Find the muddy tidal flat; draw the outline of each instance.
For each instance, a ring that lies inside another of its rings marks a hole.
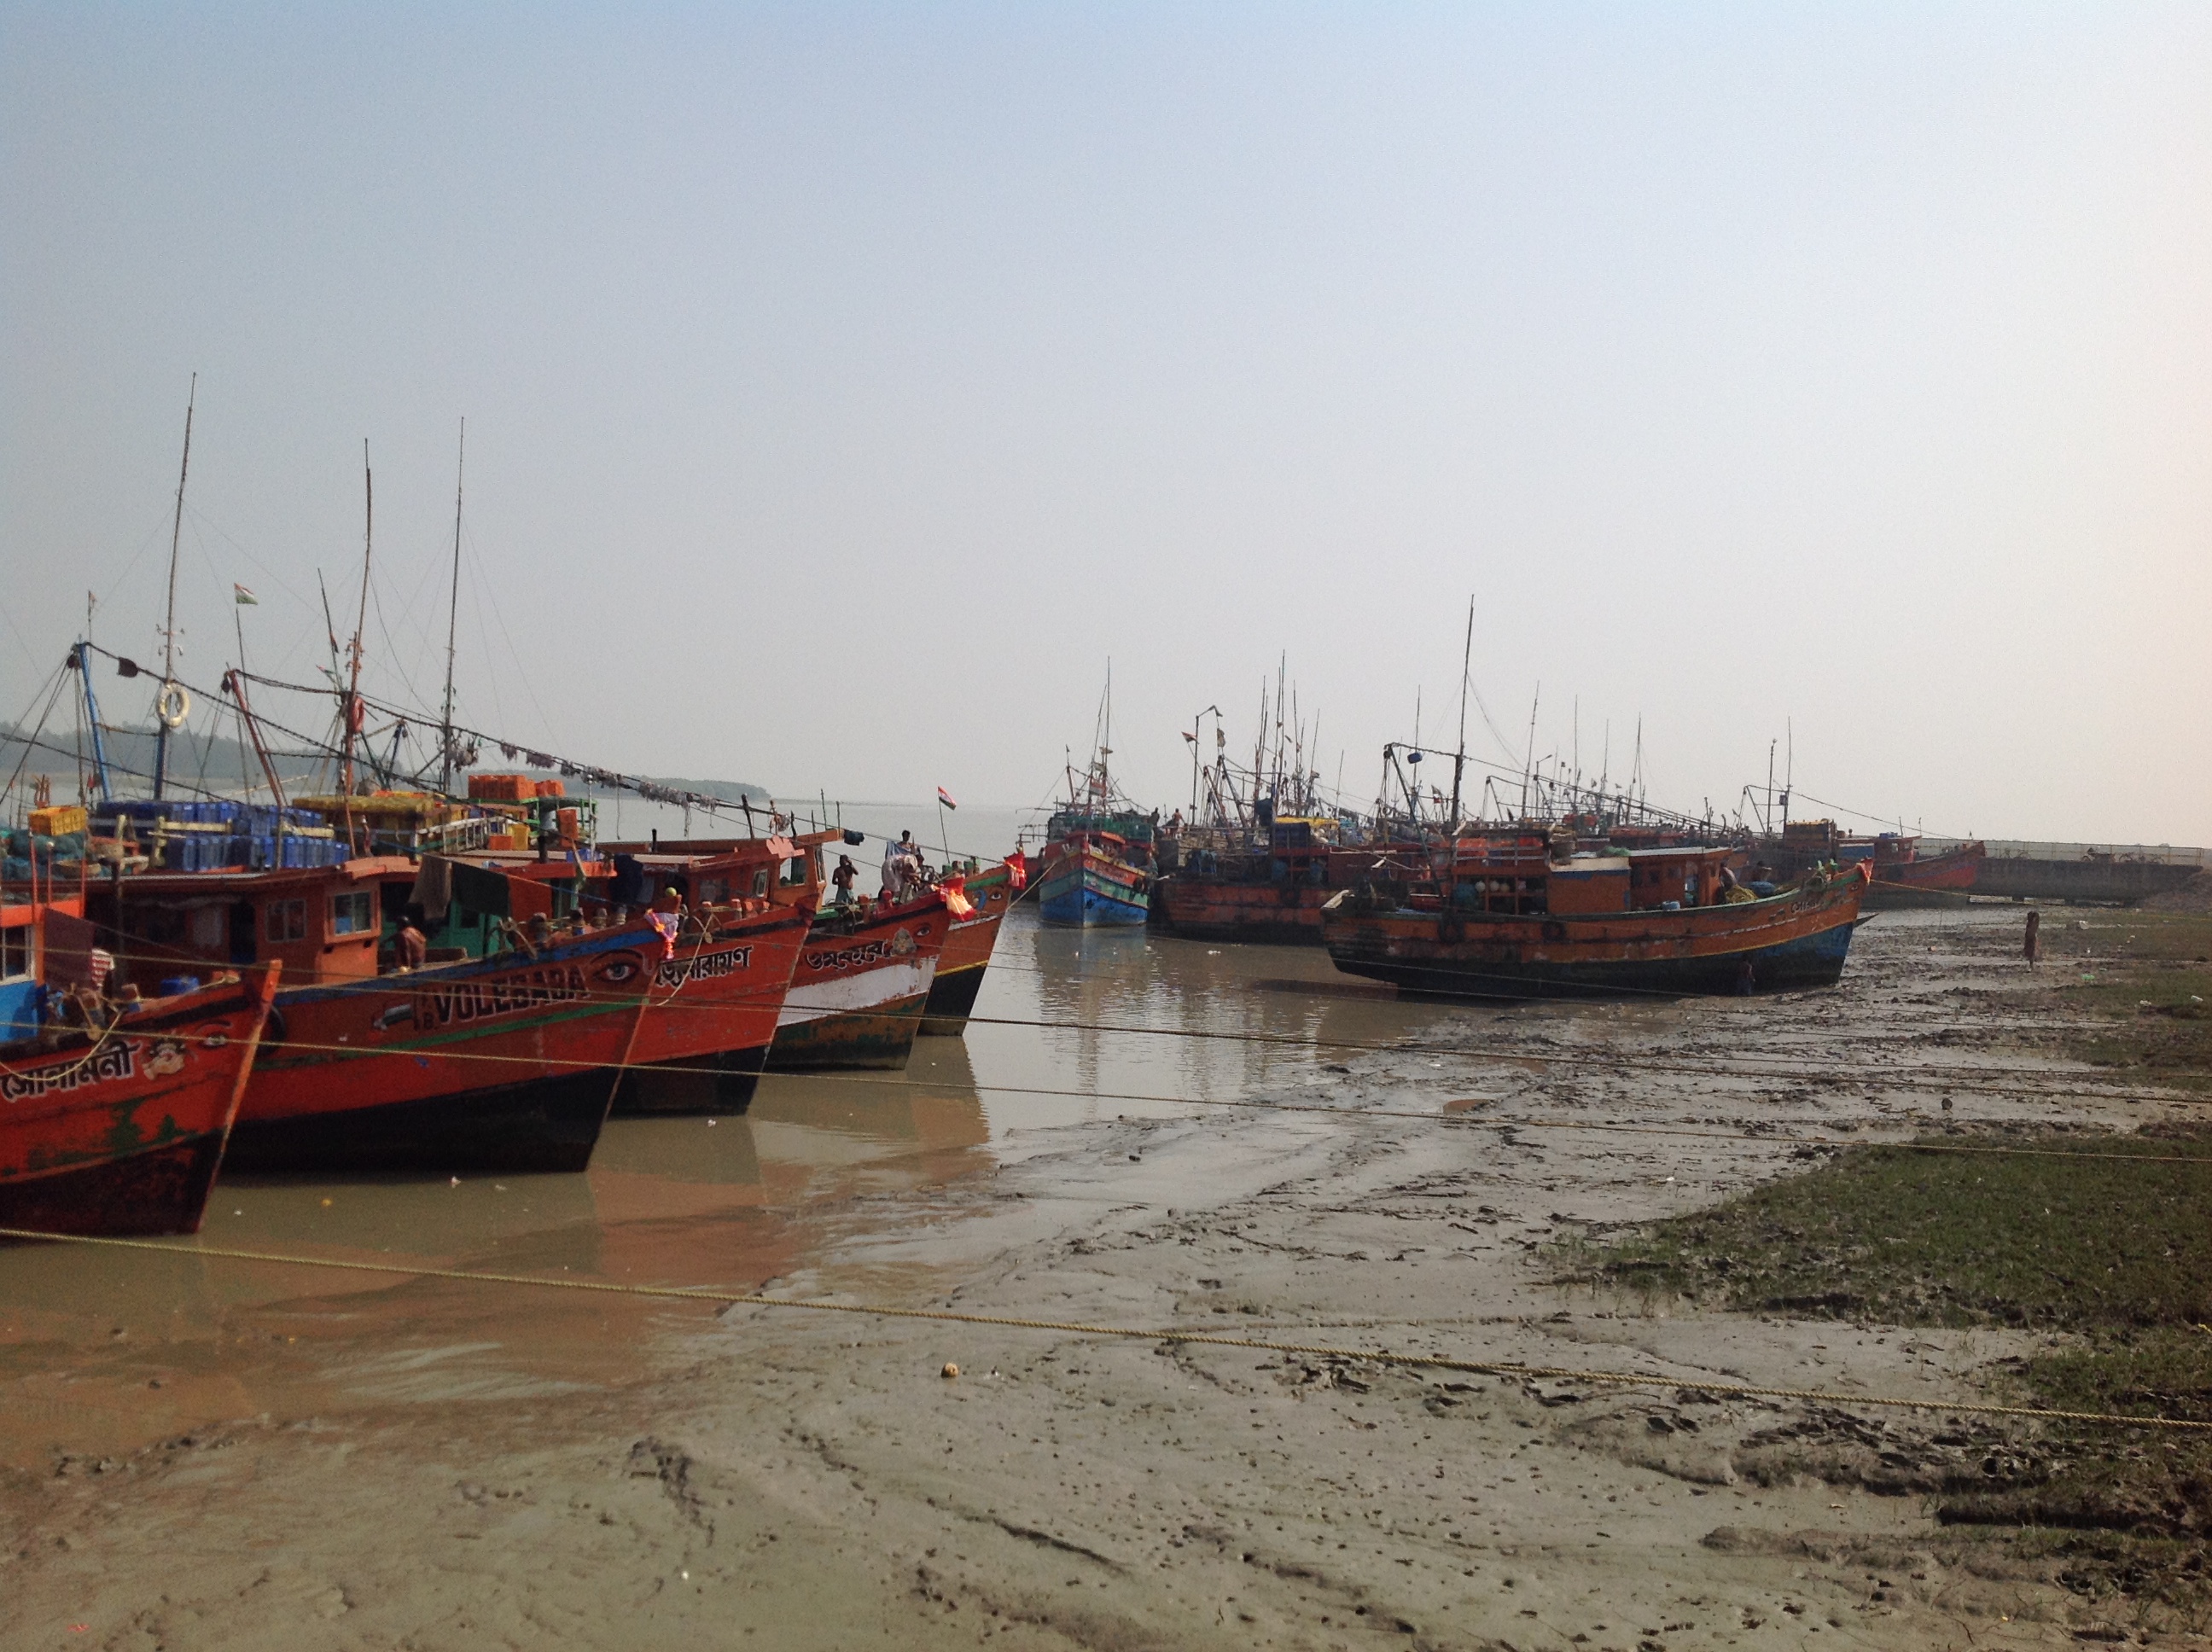
[[[1591,1648],[2057,1646],[2138,1635],[2036,1571],[1961,1554],[1917,1488],[1951,1458],[1997,1448],[1953,1414],[1710,1394],[1706,1383],[1965,1402],[2039,1337],[1717,1311],[1575,1285],[1577,1248],[1802,1169],[1823,1145],[2003,1125],[2133,1129],[2191,1111],[2036,1049],[2078,1012],[2029,986],[2010,909],[1886,914],[1861,930],[1840,988],[1769,999],[1491,1008],[1395,1003],[1334,975],[1320,953],[1009,928],[967,1039],[925,1041],[908,1075],[768,1080],[748,1117],[617,1121],[585,1176],[388,1182],[222,1181],[202,1236],[168,1254],[22,1245],[0,1251],[0,1648],[952,1647]],[[426,1277],[426,1268],[712,1290],[1652,1376],[1645,1388],[1398,1367],[1353,1357]],[[312,1260],[380,1262],[399,1272],[330,1272]]]

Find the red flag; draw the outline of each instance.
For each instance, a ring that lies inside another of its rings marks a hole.
[[[956,875],[940,879],[937,886],[954,919],[964,919],[971,915],[975,910],[973,903],[966,897],[964,876]]]
[[[1021,850],[1018,849],[1006,857],[1006,863],[1010,869],[1012,886],[1018,892],[1024,888],[1030,877],[1025,855]]]

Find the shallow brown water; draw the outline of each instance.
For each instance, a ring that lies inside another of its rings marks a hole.
[[[967,1038],[921,1040],[907,1073],[769,1077],[746,1116],[611,1121],[586,1175],[461,1179],[223,1178],[201,1236],[173,1254],[61,1246],[0,1247],[0,1461],[30,1468],[62,1449],[95,1455],[125,1451],[213,1417],[291,1416],[537,1394],[622,1382],[646,1373],[675,1331],[703,1320],[707,1306],[242,1260],[198,1253],[231,1248],[319,1259],[752,1291],[793,1275],[870,1296],[915,1283],[872,1267],[822,1273],[826,1260],[882,1226],[915,1221],[914,1195],[957,1185],[1050,1145],[1055,1128],[1121,1115],[1156,1116],[1315,1081],[1352,1053],[1285,1040],[1370,1045],[1403,1038],[1445,1017],[1486,1013],[1396,1003],[1337,976],[1319,949],[1208,946],[1148,934],[1051,930],[1022,910],[1007,926]]]

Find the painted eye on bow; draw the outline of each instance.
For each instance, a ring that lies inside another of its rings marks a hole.
[[[600,979],[610,983],[622,983],[634,977],[637,972],[637,966],[635,961],[628,959],[616,959],[603,966],[598,973]]]

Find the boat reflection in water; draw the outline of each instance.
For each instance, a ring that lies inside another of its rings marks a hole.
[[[1304,945],[1216,945],[1137,930],[1072,929],[1039,923],[1025,902],[1008,919],[966,1040],[996,1141],[1014,1132],[1107,1117],[1173,1115],[1178,1096],[1212,1104],[1312,1082],[1353,1053],[1334,1046],[1388,1044],[1443,1020],[1463,1021],[1493,1013],[1482,1009],[1397,1000],[1389,990],[1343,976],[1320,950]]]

